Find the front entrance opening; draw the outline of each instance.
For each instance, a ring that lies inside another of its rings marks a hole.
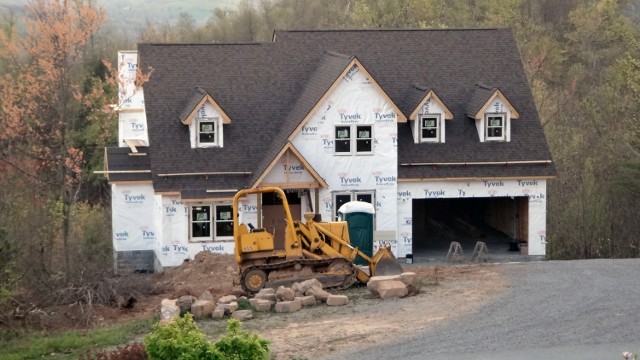
[[[455,241],[460,243],[466,256],[471,256],[476,243],[480,241],[486,243],[491,257],[518,254],[518,242],[527,242],[528,232],[528,197],[494,197],[488,198],[423,199],[413,199],[413,253],[435,258],[446,257],[451,242]]]
[[[286,222],[286,217],[282,201],[275,192],[271,193],[266,193],[262,194],[262,212],[263,218],[261,226],[274,235],[274,245],[275,249],[284,249]],[[293,220],[301,220],[301,198],[298,190],[284,190],[287,198]]]

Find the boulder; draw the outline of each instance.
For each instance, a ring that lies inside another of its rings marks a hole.
[[[197,300],[191,307],[191,312],[194,318],[199,319],[211,316],[212,312],[215,310],[216,306],[213,301],[203,300]]]
[[[385,281],[379,284],[377,291],[381,299],[399,298],[406,296],[408,292],[407,286],[401,281],[397,280],[388,280],[390,281]]]
[[[262,288],[253,298],[273,301],[275,304],[276,300],[275,289],[271,288]]]
[[[243,321],[250,319],[253,317],[252,311],[250,310],[236,310],[231,316],[231,317],[238,320]]]
[[[215,319],[221,319],[224,317],[225,311],[225,310],[222,306],[218,306],[212,313],[212,318]]]
[[[186,296],[182,296],[176,300],[176,304],[180,309],[181,312],[186,312],[190,311],[191,307],[197,300],[197,298],[193,296],[189,295],[184,295]]]
[[[344,295],[331,295],[326,299],[326,304],[329,306],[339,306],[346,305],[350,302],[349,301],[348,297]]]
[[[180,316],[180,309],[176,304],[176,300],[167,299],[163,299],[161,302],[161,309],[160,311],[161,315],[161,320],[169,320]]]
[[[302,282],[296,283],[293,284],[291,288],[295,292],[306,293],[308,289],[314,286],[319,288],[322,289],[323,287],[322,283],[318,280],[315,278],[311,278],[313,279],[306,280]]]
[[[238,309],[239,306],[237,302],[235,301],[225,304],[218,304],[222,306],[226,314],[230,314],[234,312]]]
[[[386,281],[401,281],[401,279],[400,275],[390,275],[388,276],[375,276],[370,278],[367,284],[367,286],[371,293],[375,295],[375,296],[379,296],[378,289],[379,284]]]
[[[295,299],[292,301],[282,301],[275,304],[275,311],[278,313],[290,313],[299,311],[302,307],[302,304],[300,300]]]
[[[228,304],[232,302],[236,302],[237,301],[237,297],[234,295],[227,295],[225,296],[220,297],[217,302],[219,304]]]
[[[210,291],[206,290],[200,295],[199,300],[202,300],[214,302],[214,300],[213,296]]]
[[[309,296],[296,296],[295,300],[296,299],[301,301],[302,306],[315,306],[317,303],[315,296],[311,295],[307,295]]]
[[[272,309],[273,302],[269,300],[257,299],[250,299],[254,301],[250,302],[251,306],[257,311],[264,312],[268,312]]]
[[[405,272],[400,275],[401,280],[404,284],[408,286],[413,284],[416,278],[416,273],[412,272]]]
[[[306,295],[310,295],[314,296],[317,300],[324,302],[326,302],[327,299],[331,294],[321,288],[317,287],[318,286],[313,286],[308,289],[305,293]]]
[[[275,296],[277,301],[293,301],[295,297],[294,292],[289,288],[283,287],[285,286],[280,286],[276,291]]]

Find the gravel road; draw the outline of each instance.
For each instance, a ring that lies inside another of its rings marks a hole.
[[[339,355],[333,359],[514,359],[621,359],[622,351],[640,352],[640,259],[600,260],[575,261],[544,261],[501,265],[510,285],[507,289],[488,304],[475,313],[459,317],[440,325],[415,334],[412,338],[398,339],[385,346],[376,345],[364,351]]]

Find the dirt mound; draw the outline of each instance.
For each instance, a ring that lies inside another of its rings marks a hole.
[[[216,298],[225,295],[240,292],[240,286],[234,286],[234,280],[238,278],[237,265],[233,255],[221,254],[216,254],[208,252],[201,252],[195,255],[194,260],[186,260],[178,267],[166,269],[164,272],[156,275],[158,285],[160,285],[172,290],[169,297],[174,298],[184,295],[200,296],[202,292],[207,290],[211,292]]]

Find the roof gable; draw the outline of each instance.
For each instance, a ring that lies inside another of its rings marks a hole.
[[[496,98],[501,100],[507,107],[511,113],[511,118],[516,119],[520,117],[519,113],[498,88],[494,88],[481,84],[476,84],[473,94],[467,106],[466,115],[477,120],[481,120],[483,117],[486,111]]]
[[[188,100],[186,105],[180,113],[179,118],[182,123],[186,125],[191,125],[193,119],[196,115],[200,108],[206,103],[211,104],[214,108],[220,115],[223,120],[223,124],[231,124],[231,119],[226,113],[212,97],[208,94],[206,90],[198,86],[195,88],[195,92],[192,97]]]
[[[288,142],[279,153],[267,167],[251,187],[254,188],[262,186],[278,186],[282,188],[318,188],[316,187],[328,188],[327,184],[324,180],[296,148],[292,143]],[[265,182],[273,173],[277,164],[282,161],[284,166],[282,174],[275,174],[276,176],[272,177],[271,182],[267,183]],[[300,163],[293,166],[294,159]]]
[[[392,107],[397,114],[397,122],[402,123],[407,123],[407,118],[376,81],[356,57],[352,57],[352,59],[346,67],[342,71],[340,74],[326,90],[322,96],[318,99],[313,108],[311,108],[294,131],[289,135],[288,140],[291,141],[309,121],[315,112],[328,97],[335,88],[341,81],[355,67],[357,67],[380,93],[383,97]]]
[[[436,93],[433,89],[429,89],[427,93],[422,98],[409,117],[411,119],[415,119],[424,104],[427,100],[431,98],[437,102],[444,109],[445,115],[446,120],[453,120],[453,114]],[[416,89],[421,90],[417,86]],[[426,90],[422,90],[423,94]]]

